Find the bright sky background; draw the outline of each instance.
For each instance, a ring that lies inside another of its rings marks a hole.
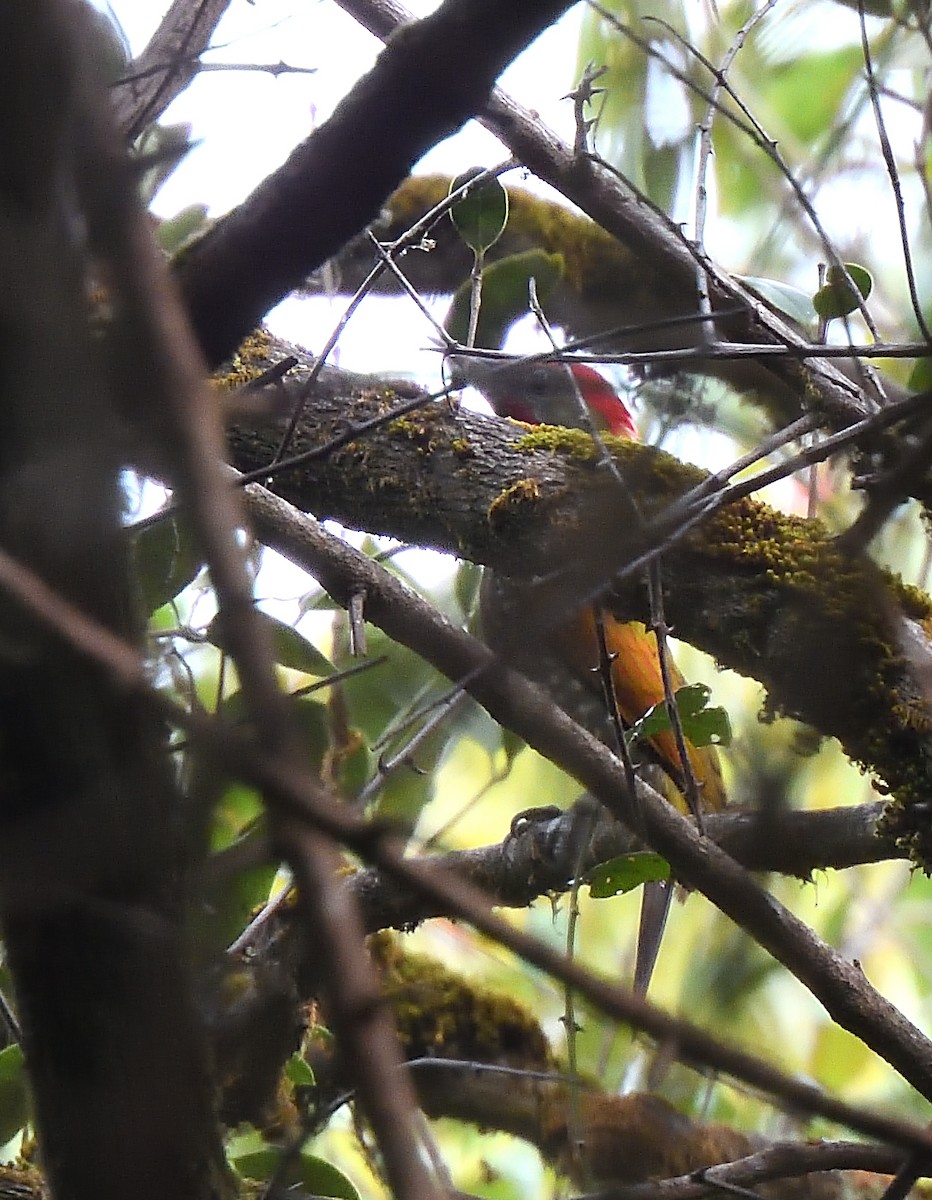
[[[313,74],[275,76],[251,70],[204,71],[165,113],[165,122],[189,121],[196,144],[155,199],[155,210],[166,217],[195,202],[205,203],[216,217],[237,204],[286,159],[292,148],[322,122],[378,54],[382,44],[330,0],[233,0],[218,28],[204,62],[235,64],[268,63],[315,69]],[[440,383],[439,356],[429,349],[436,339],[430,324],[405,300],[369,297],[350,322],[330,360],[354,370],[416,374],[428,384]],[[574,85],[575,53],[584,6],[579,4],[548,30],[505,71],[500,83],[568,142],[573,136],[573,105],[564,98]],[[323,344],[345,309],[346,298],[285,299],[268,317],[273,330],[313,351]],[[493,165],[507,156],[506,150],[487,132],[472,122],[461,133],[437,146],[418,165],[417,170],[455,173],[472,164]],[[127,35],[133,54],[142,50],[168,6],[168,0],[111,0],[111,7]],[[712,432],[687,429],[667,446],[681,456],[715,468],[732,457],[733,443]],[[811,9],[795,10],[766,34],[798,42],[800,20],[816,20]],[[847,41],[856,27],[835,4],[836,26],[826,31],[829,41]],[[514,349],[532,349],[536,333],[531,330],[509,345]],[[429,0],[408,0],[413,11],[420,16],[437,6]],[[709,248],[715,254],[715,221],[708,230]],[[439,318],[448,306],[444,299],[432,307]],[[895,221],[883,225],[895,237]],[[848,202],[849,220],[857,218]]]
[[[254,71],[204,72],[165,113],[165,122],[190,121],[193,138],[200,140],[159,193],[153,208],[165,217],[194,202],[205,202],[215,217],[234,206],[285,159],[294,146],[326,119],[357,77],[370,68],[383,44],[329,0],[263,0],[262,5],[234,0],[212,39],[218,48],[203,57],[209,63],[278,63],[315,69],[315,74],[274,76]],[[389,372],[438,371],[438,357],[423,350],[434,339],[430,325],[411,308],[403,310],[396,299],[370,298],[347,328],[333,361],[353,369]],[[573,138],[572,104],[562,98],[573,86],[573,55],[566,50],[576,44],[583,7],[577,6],[552,27],[507,69],[500,82],[565,138]],[[312,348],[321,344],[343,311],[345,300],[288,300],[270,315],[269,324],[281,335]],[[508,156],[501,143],[473,122],[464,131],[433,149],[416,169],[456,173],[469,164],[492,165]],[[165,0],[113,0],[111,5],[136,54],[144,47],[168,6]],[[437,6],[424,0],[415,0],[409,6],[420,16]],[[372,338],[374,317],[381,336]]]
[[[214,217],[232,208],[285,159],[294,146],[327,118],[357,78],[373,64],[382,44],[330,0],[233,0],[213,37],[216,46],[203,57],[208,63],[280,63],[314,70],[315,74],[274,76],[254,71],[204,71],[165,114],[165,121],[190,121],[196,145],[157,196],[154,209],[165,217],[194,202],[206,203]],[[574,85],[575,53],[584,6],[578,3],[505,71],[500,83],[567,141],[573,137],[572,104],[563,98]],[[354,369],[392,371],[430,370],[436,359],[418,353],[433,337],[428,323],[396,301],[369,299],[344,334],[336,360]],[[790,5],[778,21],[766,23],[758,36],[769,40],[778,59],[791,54],[802,36],[824,38],[826,51],[857,36],[857,17],[838,6]],[[438,145],[418,165],[417,170],[455,173],[474,163],[487,166],[500,162],[508,152],[489,134],[471,122],[462,133]],[[320,345],[339,316],[345,301],[287,301],[272,315],[270,323],[280,333],[310,347]],[[858,186],[859,204],[826,195],[820,205],[828,225],[872,222],[872,246],[883,235],[891,237],[890,254],[899,260],[895,219],[877,224],[876,215],[890,204],[890,196],[868,198],[864,182]],[[109,0],[136,54],[143,48],[168,6],[168,0]],[[741,263],[729,261],[737,249],[727,223],[713,220],[706,231],[707,247],[728,265],[741,270]],[[430,0],[408,0],[412,10],[420,16],[437,6]],[[372,338],[372,316],[389,336]],[[834,15],[832,26],[826,25],[826,11]],[[106,9],[108,0],[93,0]],[[701,10],[706,0],[693,0]]]
[[[236,64],[271,63],[314,69],[314,74],[276,76],[251,70],[204,71],[165,113],[164,122],[190,122],[196,143],[155,199],[154,210],[166,217],[195,202],[207,203],[212,216],[220,215],[244,199],[316,126],[324,122],[358,77],[371,67],[383,45],[330,0],[262,0],[262,4],[234,0],[217,29],[204,62]],[[434,330],[409,301],[370,296],[350,322],[330,360],[351,369],[387,373],[415,373],[428,385],[440,384],[440,358],[429,348],[435,341]],[[584,5],[575,6],[508,67],[499,83],[568,142],[574,135],[572,103],[564,98],[575,84],[575,53]],[[346,298],[285,299],[268,317],[273,331],[314,351],[324,343],[346,307]],[[472,164],[493,165],[508,157],[504,146],[472,121],[461,132],[435,147],[415,169],[455,173]],[[110,0],[135,55],[143,49],[168,6],[167,0]],[[713,431],[687,428],[665,444],[682,457],[716,468],[733,457],[733,442]],[[508,345],[517,350],[540,348],[539,335],[529,323]],[[429,0],[408,0],[413,11],[422,16],[437,6]],[[442,317],[448,307],[445,298],[432,305],[435,316]],[[467,396],[466,404],[484,408],[482,399]],[[509,179],[546,187],[515,173]],[[105,9],[107,0],[94,0]]]

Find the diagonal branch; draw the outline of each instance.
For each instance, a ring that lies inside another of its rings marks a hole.
[[[349,392],[331,374],[298,432],[293,449],[309,457],[298,470],[277,477],[277,488],[301,508],[373,532],[451,552],[514,576],[540,578],[532,606],[515,625],[530,632],[549,628],[584,601],[611,590],[618,615],[646,620],[650,609],[636,572],[619,585],[619,573],[658,545],[663,547],[664,587],[670,621],[679,637],[705,650],[722,663],[766,684],[772,708],[788,713],[839,739],[849,757],[876,772],[897,796],[896,835],[908,837],[915,856],[932,855],[922,811],[911,806],[932,792],[932,734],[922,681],[931,652],[924,624],[932,612],[929,600],[879,571],[867,558],[846,553],[819,523],[787,516],[745,496],[694,525],[678,516],[683,495],[710,483],[710,476],[652,448],[608,441],[619,470],[646,517],[645,530],[630,529],[614,478],[600,468],[590,438],[578,431],[526,427],[426,403],[423,412],[411,411],[410,390],[405,395],[406,414],[392,420],[392,389],[354,381]],[[236,428],[230,437],[239,468],[260,472],[273,456],[280,432],[274,422],[266,428]]]
[[[64,599],[34,573],[0,549],[0,587],[25,610],[119,680],[163,719],[189,732],[245,779],[267,792],[282,809],[344,844],[409,886],[443,901],[450,913],[468,921],[533,964],[568,983],[600,1010],[674,1046],[681,1062],[712,1066],[775,1096],[788,1106],[828,1117],[858,1131],[927,1157],[932,1151],[932,1135],[915,1124],[833,1099],[813,1084],[785,1075],[760,1059],[724,1043],[687,1021],[670,1017],[650,1003],[596,977],[548,945],[492,914],[482,893],[462,880],[430,872],[322,787],[318,779],[247,744],[221,723],[197,710],[188,713],[151,688],[145,664],[132,647]],[[698,837],[689,824],[646,785],[639,783],[639,792],[652,834],[666,830],[671,861],[693,882],[701,876],[712,882],[703,891],[753,933],[752,926],[787,942],[789,958],[807,957],[807,972],[824,985],[814,994],[836,1000],[843,1017],[855,1017],[853,1030],[920,1089],[932,1090],[932,1046],[895,1008],[874,993],[860,972],[846,965],[723,853]],[[446,673],[469,667],[489,667],[494,661],[488,649],[457,629],[385,571],[264,490],[253,486],[247,495],[247,506],[272,543],[306,566],[312,560],[337,598],[363,583],[368,584],[376,621],[403,642],[424,625],[433,637],[432,662]],[[471,689],[491,711],[534,740],[549,740],[556,760],[579,776],[589,776],[609,802],[626,786],[622,768],[608,750],[540,696],[539,691],[512,670],[479,673]]]
[[[389,42],[373,69],[354,86],[335,111],[240,207],[223,219],[183,257],[176,269],[194,326],[208,359],[215,365],[228,356],[271,307],[373,220],[386,196],[405,178],[418,158],[442,138],[451,134],[484,105],[496,77],[514,56],[569,6],[569,0],[545,0],[533,5],[487,0],[447,0],[429,17],[412,23]]]
[[[684,311],[697,312],[696,265],[706,273],[712,310],[739,311],[739,315],[719,320],[718,335],[737,342],[750,340],[781,345],[796,345],[800,337],[783,319],[738,281],[720,269],[690,242],[683,231],[624,178],[591,160],[580,158],[533,114],[496,88],[479,120],[506,145],[516,158],[543,180],[553,186],[629,249],[642,263],[661,277],[663,290],[683,297]],[[843,425],[866,415],[875,405],[831,363],[813,359],[804,366],[791,362],[767,362],[766,367],[797,401],[799,415],[803,396],[816,394],[831,423]],[[414,18],[397,0],[340,0],[341,6],[377,36],[387,40]]]
[[[114,113],[116,122],[129,142],[134,141],[148,125],[157,120],[175,97],[189,85],[199,69],[199,57],[207,47],[216,26],[230,4],[230,0],[175,0],[145,50],[128,65],[124,77],[114,85]]]
[[[468,679],[467,690],[496,718],[577,779],[615,813],[627,787],[622,766],[610,752],[542,698],[540,691],[514,672],[501,666],[486,648],[448,622],[379,567],[264,490],[251,485],[247,494],[248,509],[260,539],[314,574],[340,604],[362,591],[367,597],[367,616],[398,642],[412,647],[450,679]],[[679,878],[708,897],[804,983],[840,1025],[856,1035],[891,1064],[923,1094],[932,1097],[932,1043],[868,983],[859,967],[846,961],[754,881],[733,859],[696,833],[694,827],[648,788],[638,790],[651,844],[668,859]],[[520,950],[542,966],[539,948],[531,941]],[[591,981],[581,991],[593,998]]]

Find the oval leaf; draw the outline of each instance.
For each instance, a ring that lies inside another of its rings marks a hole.
[[[14,1044],[5,1048],[0,1054],[0,1144],[4,1144],[12,1139],[27,1123],[30,1117],[29,1106],[29,1097],[23,1051],[19,1045]]]
[[[734,276],[755,293],[777,312],[789,317],[797,324],[805,329],[815,324],[817,316],[811,296],[801,290],[777,280],[747,275]]]
[[[484,254],[501,236],[508,219],[509,203],[507,191],[497,178],[490,178],[470,188],[462,198],[454,204],[450,211],[451,220],[465,243],[478,255]],[[451,194],[482,173],[480,168],[473,168],[459,175],[451,182],[449,193]]]
[[[274,661],[284,667],[310,675],[320,677],[331,675],[335,669],[330,661],[307,639],[291,626],[266,613],[259,612],[258,616],[269,632],[273,646]],[[216,616],[206,631],[207,641],[228,653],[229,648],[226,642],[220,618]]]
[[[590,872],[587,878],[591,896],[596,899],[608,898],[628,892],[648,882],[667,881],[671,876],[670,864],[661,856],[650,852],[639,852],[617,857],[599,865]]]
[[[313,1070],[304,1058],[297,1051],[291,1057],[285,1067],[285,1073],[289,1081],[296,1086],[312,1087],[315,1083],[315,1078]]]
[[[821,319],[829,320],[845,316],[857,310],[862,300],[866,300],[872,291],[873,283],[870,273],[864,268],[856,264],[846,263],[845,267],[858,292],[855,292],[841,270],[833,265],[826,273],[826,283],[813,295],[812,304]]]
[[[302,1154],[299,1160],[300,1179],[297,1181],[308,1195],[332,1197],[336,1197],[340,1200],[360,1200],[359,1193],[348,1177],[330,1163],[314,1155]]]
[[[718,706],[709,706],[710,689],[704,684],[686,685],[676,691],[674,697],[684,735],[697,748],[713,744],[730,745],[732,735],[727,710]],[[628,735],[631,741],[649,738],[670,730],[672,725],[665,703],[660,702],[647,711],[643,717],[633,725]]]
[[[923,392],[932,389],[932,357],[923,357],[915,361],[909,376],[907,385],[909,390],[913,392]]]
[[[194,203],[183,208],[173,216],[162,221],[155,230],[155,238],[161,249],[170,256],[176,253],[191,240],[203,232],[208,221],[208,207],[201,203]]]
[[[173,599],[195,579],[203,564],[203,559],[196,545],[188,523],[180,520],[178,516],[171,516],[147,526],[132,536],[132,559],[138,591],[145,612],[148,616]]]
[[[282,1181],[285,1188],[298,1187],[308,1194],[316,1196],[335,1197],[341,1200],[359,1200],[359,1193],[350,1180],[332,1164],[312,1154],[301,1153]],[[243,1177],[266,1182],[275,1176],[282,1156],[280,1149],[267,1144],[257,1148],[246,1148],[242,1153],[230,1152],[230,1161],[237,1172]]]
[[[263,1181],[271,1179],[274,1173],[281,1155],[281,1151],[270,1146],[265,1146],[260,1149],[248,1151],[230,1158],[231,1164],[240,1175],[246,1178]]]

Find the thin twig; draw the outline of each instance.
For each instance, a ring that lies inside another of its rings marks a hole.
[[[726,79],[703,54],[665,19],[655,16],[648,16],[643,19],[661,25],[674,40],[708,69],[718,84],[749,118],[752,127],[749,134],[754,142],[771,160],[791,187],[804,213],[811,223],[827,256],[858,299],[858,307],[868,328],[876,339],[879,335],[866,304],[808,196],[779,151],[776,140],[769,138]],[[708,100],[711,106],[734,120],[734,116],[668,60],[648,41],[640,37],[630,28],[607,11],[595,0],[590,1],[596,10],[649,55],[662,63],[669,72],[697,94]]]
[[[217,719],[183,709],[151,687],[145,665],[136,650],[61,597],[33,573],[0,548],[0,585],[70,644],[103,665],[126,688],[140,695],[169,723],[181,727],[275,799],[289,813],[351,847],[407,885],[442,901],[451,915],[458,915],[539,967],[572,984],[599,1009],[677,1047],[681,1060],[698,1062],[741,1079],[797,1109],[820,1114],[860,1132],[923,1155],[932,1154],[932,1133],[914,1124],[835,1100],[813,1084],[786,1076],[753,1056],[725,1045],[688,1022],[670,1018],[654,1006],[596,978],[554,950],[491,913],[484,896],[462,882],[426,870],[424,865],[402,856],[391,841],[354,815],[308,774],[241,741]],[[765,921],[778,920],[784,938],[792,929],[809,941],[817,957],[831,955],[833,973],[841,969],[839,1001],[849,1005],[867,992],[873,995],[872,1006],[858,1012],[858,1020],[868,1026],[879,1020],[888,1062],[898,1038],[908,1029],[905,1058],[898,1068],[921,1089],[932,1084],[924,1066],[926,1038],[868,986],[861,973],[848,969],[801,924],[768,894],[763,911],[752,898],[758,888],[751,880],[737,903],[745,922],[766,912]],[[496,670],[495,694],[509,697],[519,725],[533,709],[535,726],[546,729],[554,759],[566,758],[566,750],[598,767],[601,780],[586,768],[597,791],[610,791],[624,785],[623,771],[613,755],[552,706],[542,703],[532,687],[505,667]],[[449,651],[465,666],[464,654],[488,663],[491,655],[463,632],[438,623],[428,606],[396,585],[387,574],[344,546],[330,562],[330,575],[347,559],[371,573],[369,591],[384,601],[391,594],[390,609],[379,606],[383,621],[390,615],[433,625],[435,635],[442,626]],[[717,857],[708,840],[698,845],[688,823],[644,785],[640,785],[650,820],[684,830],[705,862]],[[253,487],[248,494],[254,514],[267,521],[273,512],[289,510],[276,498]],[[738,869],[725,855],[717,865],[726,875]],[[315,524],[305,517],[300,523],[310,535]],[[295,513],[287,517],[294,533]]]
[[[694,240],[698,251],[704,258],[704,239],[708,197],[706,178],[712,154],[712,126],[718,107],[719,95],[726,82],[728,71],[753,29],[776,4],[778,0],[768,0],[753,13],[737,32],[719,67],[713,73],[712,102],[708,105],[704,119],[700,126],[700,146],[696,177]],[[697,264],[697,284],[700,312],[711,315],[712,309],[707,274],[703,267]]]
[[[932,344],[932,335],[927,324],[918,293],[906,221],[905,208],[898,167],[888,135],[878,93],[866,23],[865,10],[863,0],[858,0],[858,10],[862,51],[865,65],[867,84],[882,154],[895,201],[903,256],[913,314],[920,330],[927,342]]]

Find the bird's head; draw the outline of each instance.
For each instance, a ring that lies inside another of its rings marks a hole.
[[[588,407],[590,418],[597,429],[617,436],[636,440],[638,435],[630,412],[604,376],[587,364],[550,362],[519,362],[505,363],[461,358],[456,360],[453,374],[464,383],[468,383],[483,395],[497,414],[532,424],[546,424],[574,428],[586,428],[580,403]]]

